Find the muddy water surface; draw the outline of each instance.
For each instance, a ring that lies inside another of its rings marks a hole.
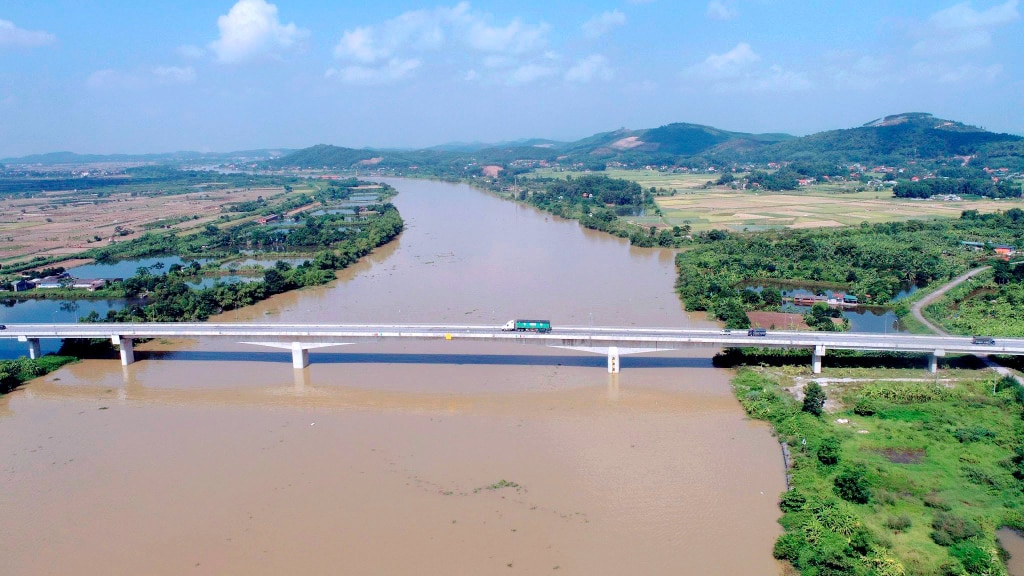
[[[710,351],[624,357],[621,375],[606,374],[603,357],[530,346],[454,342],[346,346],[311,352],[311,367],[292,371],[289,355],[250,347],[199,342],[155,342],[137,356],[142,360],[124,369],[112,361],[90,361],[70,366],[0,400],[0,550],[6,569],[17,574],[278,574],[282,573],[449,574],[567,573],[572,574],[776,574],[770,547],[778,534],[776,497],[784,487],[780,450],[765,426],[747,421],[728,388],[729,373],[710,368]],[[456,185],[415,181],[395,181],[407,232],[328,287],[288,294],[222,319],[273,321],[501,323],[516,316],[549,317],[554,325],[698,325],[684,314],[672,292],[672,253],[631,249],[623,243]]]

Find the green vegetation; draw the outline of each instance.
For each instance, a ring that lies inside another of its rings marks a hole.
[[[187,266],[173,266],[165,275],[155,275],[145,268],[123,282],[124,296],[141,297],[143,303],[132,305],[118,311],[110,310],[104,318],[93,312],[83,321],[137,322],[202,321],[214,314],[250,305],[270,297],[293,289],[327,283],[335,278],[335,272],[347,267],[377,247],[388,242],[403,230],[403,221],[394,207],[389,204],[378,207],[380,211],[361,226],[331,242],[325,242],[324,247],[314,258],[294,267],[281,260],[272,268],[263,271],[262,281],[240,282],[229,284],[218,282],[209,288],[197,289],[190,286],[187,280],[196,278],[201,268],[196,261]],[[305,228],[311,235],[318,230],[322,237],[334,238],[333,233],[324,232],[325,226],[311,217]],[[207,234],[216,236],[220,232],[214,227]],[[163,240],[172,241],[176,236],[164,236]]]
[[[0,361],[0,393],[7,393],[23,383],[53,371],[69,363],[77,361],[77,357],[67,356],[47,355],[33,360],[25,357],[14,360],[8,360]]]
[[[961,242],[1014,243],[1024,238],[1024,210],[1012,209],[989,215],[967,210],[956,220],[897,222],[827,230],[790,230],[740,234],[712,230],[694,236],[695,245],[679,253],[675,260],[679,271],[676,288],[687,310],[707,310],[729,323],[739,308],[752,309],[757,307],[757,300],[746,296],[743,286],[755,284],[797,283],[802,285],[838,288],[858,296],[862,303],[887,304],[899,291],[914,285],[921,287],[951,278],[989,255],[966,248]],[[817,326],[826,327],[825,321],[811,317]]]
[[[893,193],[896,198],[928,198],[934,195],[980,196],[994,198],[1020,198],[1022,194],[1021,184],[1005,181],[994,182],[989,178],[960,178],[956,179],[938,178],[915,182],[909,181],[902,181],[894,187]]]
[[[750,416],[772,423],[780,440],[798,448],[792,451],[791,489],[781,496],[783,534],[776,542],[773,555],[792,564],[802,574],[951,575],[974,574],[1006,574],[994,532],[1004,524],[1020,528],[1024,514],[1024,423],[1022,419],[1023,389],[1011,378],[993,382],[963,371],[955,374],[965,377],[947,386],[926,381],[900,382],[867,379],[828,393],[843,406],[836,413],[815,415],[780,386],[779,377],[764,370],[742,369],[732,383],[738,398]],[[884,371],[874,370],[875,377],[885,377]],[[814,382],[805,387],[810,397]]]
[[[993,263],[993,272],[975,277],[947,293],[944,298],[926,308],[925,312],[929,319],[953,333],[1019,337],[1024,335],[1024,266],[1012,265],[1005,261],[998,260]]]
[[[513,179],[506,176],[496,178],[489,189],[494,192],[509,192],[529,204],[563,218],[578,220],[584,227],[609,233],[622,238],[628,238],[633,245],[644,247],[662,246],[666,247],[681,246],[686,240],[689,227],[677,227],[659,229],[653,226],[645,227],[626,220],[649,212],[657,214],[659,210],[652,199],[660,192],[653,188],[645,190],[635,182],[598,175],[584,175],[575,177],[557,178],[534,178],[522,182],[522,187]]]

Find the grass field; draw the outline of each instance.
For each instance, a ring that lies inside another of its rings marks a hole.
[[[674,196],[660,196],[655,199],[663,213],[662,217],[651,216],[632,220],[644,225],[674,226],[688,224],[697,232],[716,228],[737,231],[752,231],[781,228],[810,228],[833,227],[902,220],[958,217],[962,211],[972,209],[989,212],[1024,206],[1024,200],[971,200],[953,201],[907,200],[893,198],[891,191],[847,192],[842,184],[826,184],[780,193],[730,190],[724,187],[700,188],[706,181],[718,179],[713,174],[671,174],[645,170],[610,170],[605,172],[610,177],[632,180],[646,188],[653,187],[677,191]],[[562,177],[584,173],[537,171],[539,176]]]

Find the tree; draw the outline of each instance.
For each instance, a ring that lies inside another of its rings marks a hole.
[[[837,475],[833,482],[835,493],[841,498],[849,502],[860,504],[867,504],[870,500],[870,483],[867,478],[867,473],[865,467],[861,464],[846,467]]]
[[[824,405],[826,400],[826,394],[818,383],[813,381],[806,386],[802,409],[805,412],[818,416],[822,415]]]
[[[838,439],[834,437],[829,437],[822,440],[816,451],[817,459],[823,464],[831,466],[839,462],[840,456],[840,443]]]

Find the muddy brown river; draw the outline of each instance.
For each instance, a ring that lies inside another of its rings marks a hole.
[[[48,375],[0,400],[0,572],[14,574],[586,574],[778,574],[770,549],[780,531],[776,501],[785,484],[781,453],[766,424],[748,421],[729,389],[730,372],[711,368],[711,349],[623,357],[621,374],[607,374],[604,356],[534,346],[452,342],[361,344],[312,351],[308,369],[293,371],[289,354],[243,345],[183,341],[150,343],[137,352],[138,362],[124,369],[114,361],[85,361]],[[220,318],[227,321],[501,323],[516,317],[550,318],[553,325],[697,326],[705,321],[685,314],[673,292],[672,252],[630,248],[626,243],[455,184],[396,179],[396,203],[408,225],[401,238],[347,271],[332,285],[288,294]]]

